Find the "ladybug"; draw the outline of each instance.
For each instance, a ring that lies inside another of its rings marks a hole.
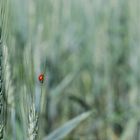
[[[38,77],[38,79],[40,82],[41,83],[45,82],[44,81],[44,74],[40,74]]]

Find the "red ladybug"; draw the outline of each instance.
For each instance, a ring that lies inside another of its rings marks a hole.
[[[38,79],[42,84],[44,81],[44,74],[40,74],[38,77]]]

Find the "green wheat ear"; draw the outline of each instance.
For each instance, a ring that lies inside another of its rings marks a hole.
[[[2,125],[0,125],[0,140],[3,140],[3,134],[4,126]]]
[[[1,29],[0,32],[0,140],[4,139],[3,138],[3,79],[2,76],[3,78],[2,73],[2,47],[1,34]]]
[[[29,113],[29,117],[28,122],[29,120],[28,125],[29,123],[28,130],[28,140],[36,140],[37,139],[38,129],[38,116],[36,112],[34,103],[33,103],[30,109]]]
[[[3,71],[3,47],[1,39],[0,40],[0,140],[4,139],[3,138],[4,129],[6,120],[5,121],[6,115],[5,117],[6,113],[5,115],[6,110],[6,106],[5,95],[4,80]]]

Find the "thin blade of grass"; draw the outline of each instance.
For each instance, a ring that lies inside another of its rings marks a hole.
[[[44,140],[60,140],[64,138],[66,136],[74,129],[84,120],[92,113],[90,112],[86,112],[82,114],[67,122],[61,127],[55,130],[53,131],[55,132],[53,132],[43,139]]]

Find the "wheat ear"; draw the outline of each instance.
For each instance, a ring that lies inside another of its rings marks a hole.
[[[28,125],[29,123],[28,130],[28,140],[36,140],[38,131],[38,115],[35,109],[35,107],[34,103],[33,103],[30,109],[29,114],[29,120],[28,118],[29,122]]]
[[[3,134],[4,136],[3,132],[4,134],[4,129],[6,121],[6,102],[5,89],[4,78],[4,74],[3,70],[4,66],[2,65],[4,65],[3,60],[3,47],[2,40],[0,37],[0,140],[3,140]]]

